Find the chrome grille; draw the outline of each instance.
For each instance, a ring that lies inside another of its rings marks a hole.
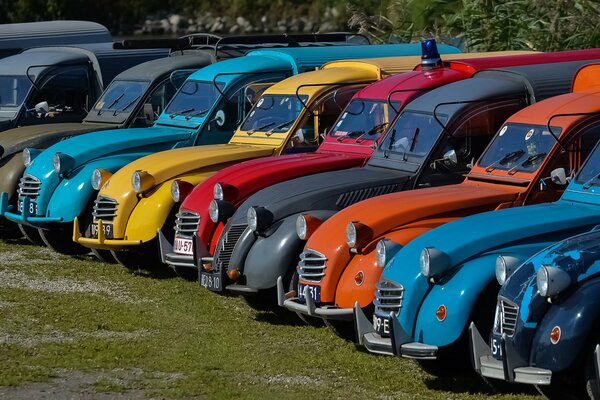
[[[223,269],[228,267],[234,248],[242,234],[245,230],[247,226],[246,224],[240,224],[236,225],[232,225],[228,230],[224,231],[219,241],[218,246],[215,252],[213,264],[213,269],[215,272],[219,272]]]
[[[106,221],[113,221],[116,214],[118,203],[117,201],[109,197],[103,196],[98,196],[95,201],[93,208],[93,214],[94,219]]]
[[[374,303],[376,311],[380,311],[384,313],[389,313],[393,312],[398,313],[402,306],[404,291],[404,287],[401,285],[395,282],[387,280],[382,280],[376,284],[375,298]]]
[[[300,258],[298,272],[300,280],[315,282],[320,282],[325,274],[326,263],[327,259],[324,255],[317,251],[311,249],[307,249],[302,253],[300,254]]]
[[[518,305],[515,304],[505,299],[500,299],[498,305],[499,309],[500,325],[500,333],[504,333],[511,338],[514,334],[516,326],[519,309]]]
[[[344,208],[348,206],[358,202],[369,198],[386,194],[396,191],[397,186],[395,183],[390,185],[384,185],[382,186],[356,190],[351,192],[345,193],[340,195],[335,205],[339,208]]]
[[[198,230],[198,226],[200,221],[200,217],[198,213],[188,211],[184,211],[176,214],[176,222],[174,228],[177,236],[184,236],[191,237]]]
[[[30,175],[26,174],[20,179],[19,184],[18,193],[19,197],[28,197],[31,199],[36,199],[39,194],[41,184],[40,180]]]

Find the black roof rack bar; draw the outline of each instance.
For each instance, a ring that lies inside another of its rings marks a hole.
[[[546,125],[549,132],[555,140],[557,144],[561,149],[563,153],[567,151],[560,141],[551,128],[551,121],[556,118],[560,117],[577,116],[600,116],[600,112],[583,112],[579,113],[569,113],[555,114],[550,117],[547,121]]]
[[[412,92],[412,91],[416,92],[425,91],[429,89],[421,88],[409,88],[407,89],[400,89],[394,90],[390,92],[389,93],[387,97],[387,103],[391,109],[392,108],[395,112],[395,114],[398,114],[400,110],[397,110],[393,105],[391,98],[394,94],[398,93],[407,92]]]
[[[186,37],[181,38],[163,39],[129,39],[113,43],[113,49],[141,49],[164,48],[168,48],[174,51],[190,49],[192,48],[192,38]]]
[[[212,81],[213,85],[226,102],[230,102],[225,93],[221,89],[218,85],[216,81],[220,76],[241,75],[247,75],[245,76],[254,75],[258,75],[276,73],[288,73],[290,70],[266,70],[268,71],[236,72],[228,72],[218,73],[214,76]]]

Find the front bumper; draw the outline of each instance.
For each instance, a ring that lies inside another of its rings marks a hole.
[[[281,277],[278,277],[277,282],[277,289],[278,305],[286,308],[293,312],[295,312],[314,317],[318,317],[326,319],[343,320],[353,320],[354,310],[351,308],[339,308],[335,306],[317,306],[309,292],[309,288],[305,287],[304,293],[305,303],[300,302],[299,298],[295,297],[286,298],[286,294],[283,285],[283,281]]]
[[[173,244],[168,241],[160,229],[157,230],[157,235],[161,260],[162,264],[166,264],[172,268],[189,268],[195,270],[197,270],[194,260],[194,255],[181,254],[174,252],[173,248]]]
[[[502,361],[493,357],[489,346],[483,339],[481,335],[472,322],[469,328],[470,350],[472,363],[475,370],[483,377],[502,380],[517,383],[537,385],[550,385],[553,371],[546,369],[528,366],[528,363],[520,359],[509,344],[507,344],[506,335],[502,335],[500,348],[503,356]]]
[[[20,215],[9,211],[14,207],[9,204],[9,198],[8,193],[2,192],[0,195],[0,216],[2,216],[13,222],[38,228],[44,228],[48,223],[59,222],[63,222],[63,218],[60,217],[54,218],[38,216],[32,216],[29,212],[29,205],[30,199],[26,197],[23,201],[23,211]]]
[[[73,231],[73,241],[76,242],[85,247],[106,250],[112,250],[128,246],[138,246],[142,244],[142,241],[138,240],[110,239],[106,239],[104,231],[102,227],[102,220],[95,221],[98,225],[98,238],[88,238],[81,235],[78,218],[74,218]]]

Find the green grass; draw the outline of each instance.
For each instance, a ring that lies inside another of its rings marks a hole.
[[[523,394],[495,395],[476,378],[438,379],[421,372],[410,360],[371,355],[336,337],[326,329],[286,323],[272,314],[255,312],[237,298],[219,296],[199,288],[196,283],[170,277],[154,278],[144,274],[133,274],[119,266],[100,263],[88,257],[72,258],[56,255],[47,249],[25,245],[20,242],[0,241],[0,386],[21,386],[31,382],[55,382],[56,376],[92,376],[91,388],[98,393],[127,393],[131,391],[169,398],[191,397],[264,399],[275,398],[356,398],[435,399],[524,398]]]

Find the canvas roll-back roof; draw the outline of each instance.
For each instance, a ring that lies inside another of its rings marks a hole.
[[[598,91],[600,88],[600,63],[594,63],[585,65],[578,70],[574,77],[571,91],[575,93],[580,92]]]
[[[0,60],[0,75],[18,75],[25,76],[29,67],[35,65],[56,65],[87,62],[89,58],[85,53],[76,49],[71,51],[65,51],[55,47],[41,47],[27,50],[22,53],[11,56]],[[44,68],[41,67],[29,70],[29,74],[32,78]]]
[[[132,67],[120,73],[115,79],[122,80],[145,80],[152,81],[174,70],[183,69],[199,69],[211,63],[211,55],[199,53],[197,54],[189,54],[166,57],[145,62]]]

